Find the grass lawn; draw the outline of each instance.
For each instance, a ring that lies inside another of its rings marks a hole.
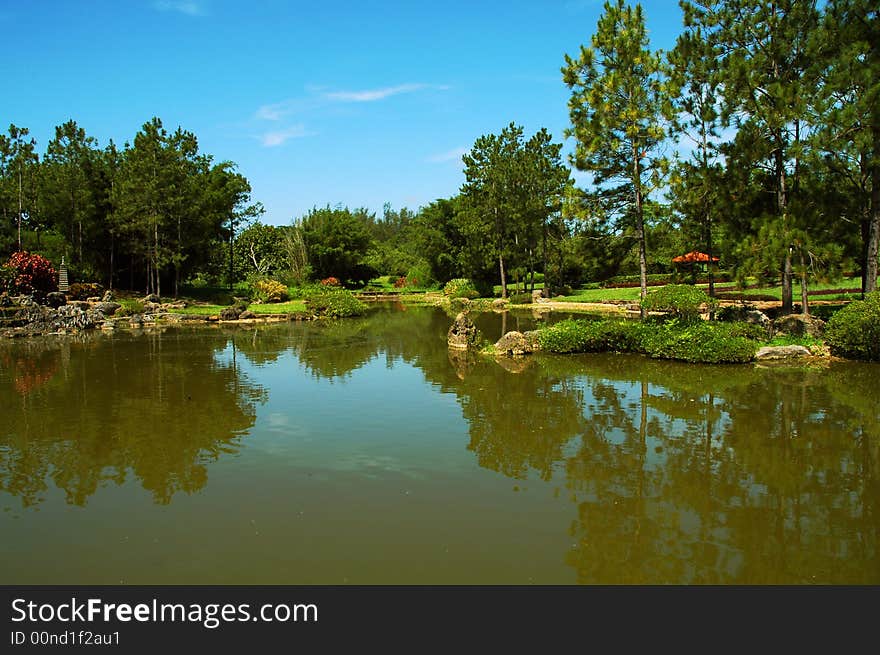
[[[304,313],[307,311],[304,300],[299,299],[281,303],[251,304],[248,309],[258,315],[263,314],[281,314]]]
[[[577,290],[571,295],[560,299],[569,302],[600,302],[616,300],[623,301],[638,301],[640,288],[634,287]],[[716,285],[716,293],[738,293],[748,296],[772,296],[781,302],[781,285],[770,287],[750,288],[739,291],[734,284],[726,283]],[[835,282],[815,283],[809,286],[809,291],[820,290],[849,289],[861,288],[861,278],[846,278]],[[821,300],[855,300],[860,298],[860,293],[850,293],[848,294],[833,294],[814,296],[810,296],[810,301]],[[800,302],[801,286],[796,280],[793,286],[793,298],[795,302]],[[708,290],[708,284],[699,284],[700,289]],[[648,292],[657,289],[661,287],[648,287]]]
[[[248,305],[248,309],[258,315],[263,314],[282,314],[303,313],[307,312],[304,300],[295,300],[283,303],[255,304]],[[205,316],[219,315],[221,311],[228,306],[222,305],[199,305],[190,305],[185,308],[172,310],[171,313]]]

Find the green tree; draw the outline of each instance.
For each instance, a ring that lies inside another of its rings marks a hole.
[[[694,225],[699,233],[699,239],[710,259],[708,266],[709,278],[709,296],[714,297],[714,275],[711,260],[714,255],[713,227],[719,222],[719,176],[722,167],[718,159],[717,143],[719,138],[720,117],[718,88],[719,78],[715,62],[720,53],[718,46],[705,38],[700,25],[694,25],[689,19],[689,14],[685,11],[685,32],[678,37],[675,48],[668,56],[671,85],[670,93],[676,100],[676,112],[675,133],[678,138],[686,140],[686,147],[690,148],[690,157],[684,160],[676,158],[672,184],[674,203],[687,224]]]
[[[367,264],[366,258],[371,242],[369,227],[371,216],[366,209],[331,208],[328,206],[320,209],[314,208],[298,223],[309,255],[309,262],[315,275],[319,278],[335,277],[341,280],[352,283],[365,283],[376,275],[376,271]]]
[[[10,124],[8,131],[10,137],[0,136],[0,189],[0,198],[5,226],[14,222],[16,250],[22,250],[22,226],[35,211],[35,180],[39,163],[39,159],[35,152],[36,142],[33,138],[28,138],[30,129]]]
[[[877,289],[878,267],[878,245],[880,241],[880,18],[876,2],[869,0],[830,0],[826,5],[818,29],[814,32],[809,51],[815,75],[818,79],[814,121],[818,125],[813,143],[823,155],[823,161],[839,185],[847,189],[843,196],[851,201],[840,208],[839,214],[844,221],[859,224],[862,244],[861,262],[863,294]]]
[[[660,151],[666,134],[664,123],[664,68],[660,55],[651,51],[641,4],[631,8],[621,0],[606,3],[589,48],[582,46],[577,60],[566,55],[566,66],[562,69],[564,81],[572,91],[569,107],[572,126],[566,134],[576,139],[576,149],[572,161],[577,169],[590,172],[599,190],[596,195],[598,209],[607,217],[632,221],[638,242],[641,297],[645,298],[647,286],[647,254],[643,206],[651,191],[659,187],[668,164]]]
[[[685,15],[689,25],[702,30],[711,45],[719,49],[718,70],[719,82],[723,87],[723,118],[739,128],[728,161],[748,170],[758,169],[767,172],[752,179],[772,183],[768,190],[775,198],[774,214],[760,217],[752,232],[758,237],[755,249],[773,253],[781,261],[782,293],[782,310],[792,312],[793,256],[797,253],[802,261],[809,247],[804,216],[793,216],[794,197],[801,192],[798,178],[808,124],[806,120],[812,86],[808,76],[809,61],[807,45],[819,19],[813,2],[797,0],[708,0],[701,2],[683,2]],[[802,275],[802,294],[806,310],[806,275]]]
[[[67,240],[74,249],[75,263],[80,269],[84,264],[84,243],[91,241],[92,231],[97,229],[95,218],[95,199],[90,178],[93,174],[97,148],[97,140],[87,136],[85,130],[71,120],[55,128],[55,137],[49,142],[43,165],[43,201],[46,217]]]

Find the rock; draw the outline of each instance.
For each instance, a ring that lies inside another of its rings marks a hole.
[[[155,294],[148,294],[143,298],[141,302],[145,304],[148,303],[155,303],[157,304],[161,302],[160,297]]]
[[[493,300],[491,305],[493,310],[502,310],[506,309],[509,303],[507,299],[498,298],[498,299]]]
[[[91,304],[87,301],[74,300],[67,303],[67,306],[75,307],[85,311],[91,308]]]
[[[46,296],[46,303],[49,307],[56,308],[67,304],[67,299],[65,294],[61,292],[49,292]]]
[[[477,346],[479,339],[479,333],[473,322],[462,312],[457,315],[454,322],[448,331],[447,338],[448,347],[453,349],[466,350]]]
[[[102,331],[103,330],[114,330],[116,327],[116,322],[112,320],[106,320],[101,326]]]
[[[169,303],[164,303],[161,305],[161,309],[166,311],[171,310],[176,310],[183,309],[187,307],[187,301],[183,300],[173,302]]]
[[[239,315],[239,319],[252,319],[256,318],[256,314],[253,312],[249,310],[245,310]]]
[[[143,313],[155,313],[161,309],[161,305],[156,302],[146,301],[142,303],[143,305]]]
[[[810,350],[803,346],[797,345],[789,345],[787,346],[766,346],[759,349],[756,354],[756,359],[761,360],[773,360],[794,358],[811,356],[812,354]]]
[[[496,353],[500,355],[515,356],[519,356],[536,352],[541,349],[539,344],[538,344],[535,331],[525,333],[521,333],[517,331],[511,331],[506,333],[503,337],[496,342],[495,347]]]
[[[115,301],[115,297],[112,291],[111,290],[107,290],[103,295],[102,300],[102,302],[113,302]]]
[[[723,316],[723,321],[742,322],[758,325],[767,328],[771,327],[772,320],[764,313],[751,307],[741,306],[727,306],[717,313]]]
[[[449,361],[458,378],[462,380],[471,372],[476,364],[477,360],[475,353],[471,350],[455,349],[451,348],[447,351]]]
[[[10,297],[8,293],[4,291],[4,292],[0,293],[0,307],[9,307],[13,305],[12,299]]]
[[[101,312],[107,316],[111,316],[121,307],[120,303],[109,301],[102,301],[95,306],[95,309]]]
[[[544,301],[544,294],[543,290],[533,290],[531,294],[532,298],[532,303],[538,303]]]
[[[792,314],[777,318],[773,323],[773,329],[774,333],[787,334],[793,336],[801,336],[820,337],[824,334],[825,326],[825,322],[819,318],[803,314]]]
[[[460,308],[467,309],[471,304],[471,300],[467,298],[452,298],[450,301],[450,306],[453,308]]]
[[[220,320],[237,320],[240,316],[243,310],[238,306],[233,306],[224,308],[220,313]]]
[[[101,298],[97,296],[91,296],[86,299],[88,303],[97,303],[101,302]]]

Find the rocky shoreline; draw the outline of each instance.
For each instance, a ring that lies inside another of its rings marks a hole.
[[[147,296],[141,302],[144,311],[133,313],[126,312],[109,291],[101,298],[91,298],[87,300],[67,300],[63,294],[51,294],[46,298],[47,304],[39,304],[30,296],[6,297],[0,307],[0,338],[19,338],[35,336],[76,334],[88,330],[142,329],[156,326],[210,324],[249,324],[283,322],[294,320],[307,320],[312,317],[298,314],[258,315],[249,311],[224,311],[215,315],[186,314],[179,311],[187,306],[183,301],[163,303],[155,296]]]

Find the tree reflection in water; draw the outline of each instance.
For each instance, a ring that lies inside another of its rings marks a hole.
[[[256,423],[257,407],[268,395],[257,383],[259,367],[276,367],[293,376],[297,365],[311,379],[345,381],[368,363],[382,357],[390,374],[400,360],[417,368],[437,393],[454,394],[469,433],[465,447],[481,466],[518,482],[529,479],[562,492],[552,503],[571,503],[570,523],[557,528],[572,546],[559,554],[581,583],[801,584],[879,582],[880,422],[872,392],[880,378],[877,365],[836,363],[817,369],[758,368],[753,366],[695,366],[625,355],[545,356],[499,361],[446,349],[446,334],[451,318],[437,309],[384,306],[359,319],[217,331],[209,338],[184,331],[36,342],[28,346],[37,383],[16,386],[22,345],[0,344],[0,397],[14,399],[0,430],[0,488],[30,506],[40,502],[50,480],[64,491],[69,503],[83,505],[105,483],[118,484],[133,476],[160,503],[169,503],[177,491],[194,492],[206,485],[206,464],[247,444],[240,439]],[[493,341],[505,329],[531,330],[536,323],[528,317],[486,315],[476,317],[478,327]],[[407,400],[388,397],[388,408]]]
[[[239,439],[254,423],[257,405],[266,392],[214,356],[226,343],[217,339],[212,347],[192,347],[191,334],[179,330],[110,337],[100,334],[31,341],[26,352],[38,362],[52,361],[58,370],[53,378],[23,394],[18,404],[4,412],[0,444],[0,489],[18,497],[26,508],[42,502],[49,480],[64,491],[69,504],[82,505],[105,483],[121,484],[131,475],[161,504],[169,503],[176,492],[195,493],[207,483],[207,463],[238,449]],[[5,368],[0,377],[0,397],[6,398],[17,377]],[[21,343],[3,344],[2,357],[21,357]]]

